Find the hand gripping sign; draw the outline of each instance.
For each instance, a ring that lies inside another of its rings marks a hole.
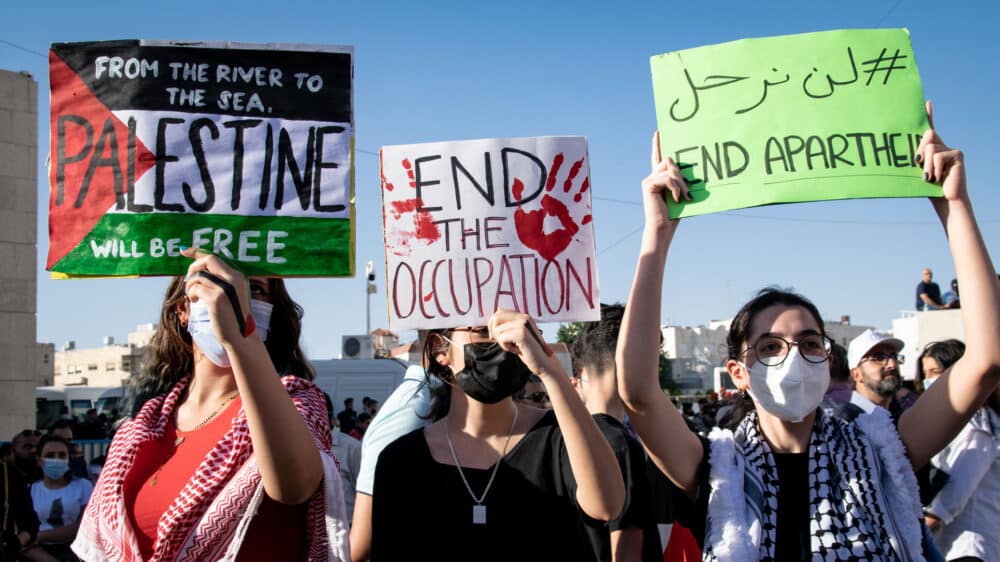
[[[353,276],[353,50],[349,47],[138,41],[121,41],[55,44],[50,51],[51,122],[49,227],[51,240],[46,268],[61,277],[183,274],[190,260],[180,255],[181,246],[201,247],[227,259],[246,274],[293,276]]]
[[[673,157],[690,183],[691,201],[670,204],[670,217],[675,218],[768,204],[855,198],[941,196],[941,187],[922,181],[921,168],[914,162],[915,150],[928,126],[921,84],[908,32],[903,29],[845,30],[743,40],[663,54],[650,58],[662,157]]]
[[[484,325],[495,310],[503,308],[527,313],[540,322],[598,320],[600,312],[586,139],[578,137],[536,137],[388,146],[380,149],[389,318],[393,330]]]

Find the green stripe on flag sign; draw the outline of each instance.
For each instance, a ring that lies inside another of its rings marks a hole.
[[[182,246],[203,248],[225,258],[246,275],[303,276],[350,276],[354,257],[350,221],[346,219],[329,219],[232,215],[151,213],[147,214],[121,214],[109,213],[104,216],[84,239],[52,268],[53,272],[76,276],[98,276],[177,275],[185,273],[191,260],[179,254]]]

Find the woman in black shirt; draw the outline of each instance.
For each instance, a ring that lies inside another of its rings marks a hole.
[[[579,524],[579,512],[599,521],[616,518],[624,502],[624,487],[618,465],[608,444],[573,389],[564,370],[539,337],[536,327],[528,315],[500,310],[491,317],[488,326],[432,331],[427,337],[424,354],[430,374],[444,381],[435,397],[431,416],[439,419],[431,425],[402,437],[382,451],[376,468],[372,512],[372,561],[427,559],[442,560],[589,560],[593,555]],[[511,397],[533,372],[541,378],[552,403],[552,411],[515,404]]]

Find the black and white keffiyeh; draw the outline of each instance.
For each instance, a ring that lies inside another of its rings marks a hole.
[[[818,411],[808,450],[808,476],[810,515],[810,541],[813,561],[922,561],[920,510],[916,479],[889,414],[877,408],[874,413],[862,415],[853,424]],[[760,432],[756,412],[751,412],[734,432],[715,428],[710,435],[710,491],[704,553],[704,561],[728,562],[775,559],[778,486],[776,464],[772,452]]]

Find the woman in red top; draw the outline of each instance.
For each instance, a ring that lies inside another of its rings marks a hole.
[[[246,278],[215,256],[188,248],[183,255],[195,259],[184,278],[175,278],[168,288],[158,330],[153,337],[142,373],[131,381],[133,413],[116,434],[72,549],[83,559],[90,561],[261,560],[347,560],[346,513],[336,464],[330,452],[330,434],[323,395],[309,380],[314,375],[298,345],[302,310],[288,295],[281,279]]]

